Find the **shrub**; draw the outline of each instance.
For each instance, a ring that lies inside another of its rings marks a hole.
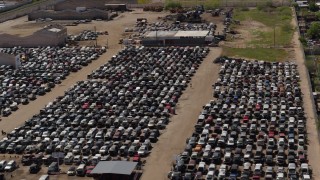
[[[219,1],[209,0],[207,0],[204,4],[205,9],[208,10],[212,10],[216,9],[220,6]]]
[[[309,10],[313,12],[317,12],[319,9],[319,7],[314,3],[316,2],[311,2],[309,5]]]
[[[302,45],[305,47],[307,46],[307,41],[304,37],[300,37],[299,39]]]
[[[299,7],[298,2],[297,4],[296,2],[292,4],[295,9],[297,10]]]
[[[247,7],[243,7],[242,6],[241,11],[249,11],[249,8]]]
[[[173,9],[178,9],[182,8],[182,6],[180,2],[176,2],[169,0],[171,1],[169,1],[166,3],[165,8],[166,10]]]
[[[320,37],[320,23],[318,22],[313,22],[307,32],[307,36],[311,39],[319,39]]]
[[[293,28],[292,29],[292,25],[288,24],[285,24],[281,26],[282,31],[289,33]]]

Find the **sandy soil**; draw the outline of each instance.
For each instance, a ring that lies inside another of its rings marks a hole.
[[[315,114],[312,104],[313,103],[311,99],[312,94],[311,93],[311,87],[307,80],[308,76],[308,72],[305,65],[304,53],[302,50],[301,44],[299,40],[299,35],[298,30],[294,32],[293,41],[295,59],[296,64],[297,63],[301,81],[301,91],[303,92],[304,108],[306,114],[307,120],[308,143],[309,144],[308,148],[308,152],[309,164],[312,167],[313,171],[313,178],[316,179],[320,179],[320,167],[318,166],[320,158],[320,152],[319,139]],[[297,26],[297,22],[293,19],[292,23],[296,28]]]
[[[213,64],[212,61],[221,54],[221,48],[212,48],[208,55],[202,63],[195,76],[193,77],[191,83],[193,85],[188,87],[179,100],[179,103],[177,107],[177,115],[173,116],[170,123],[155,145],[150,156],[146,160],[146,164],[144,168],[144,172],[142,176],[142,180],[149,180],[156,177],[156,179],[166,179],[167,175],[171,168],[172,163],[176,155],[182,152],[185,146],[186,139],[192,135],[197,118],[202,109],[202,106],[209,102],[212,98],[212,90],[211,86],[218,77],[219,67],[217,64]]]

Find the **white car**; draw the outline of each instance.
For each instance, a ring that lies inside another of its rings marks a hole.
[[[144,157],[142,156],[146,156],[149,152],[148,149],[146,145],[142,145],[138,150],[138,155]]]
[[[4,169],[5,171],[10,172],[14,171],[17,167],[17,165],[15,161],[13,160],[12,160],[8,162]]]
[[[214,171],[209,171],[206,176],[205,180],[213,180],[214,178]]]
[[[232,138],[230,137],[227,142],[227,146],[231,146],[231,147],[235,145],[235,143],[234,138]]]

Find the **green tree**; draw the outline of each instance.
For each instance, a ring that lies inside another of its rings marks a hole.
[[[302,45],[306,47],[307,45],[307,41],[304,37],[300,37],[299,39]]]
[[[173,9],[177,8],[178,9],[182,8],[182,6],[180,2],[176,2],[174,1],[170,0],[166,2],[165,7],[166,10]]]
[[[319,10],[319,8],[316,4],[315,2],[311,2],[309,5],[309,10],[313,12],[315,12]]]
[[[320,23],[318,22],[313,22],[307,32],[307,36],[312,39],[319,39],[320,37]]]
[[[318,20],[320,20],[320,12],[316,12],[315,14]]]

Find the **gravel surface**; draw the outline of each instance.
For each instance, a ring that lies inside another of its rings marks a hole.
[[[295,62],[297,63],[301,81],[301,91],[303,94],[303,101],[304,109],[306,114],[307,122],[307,131],[308,141],[307,143],[309,144],[308,148],[308,152],[309,166],[310,164],[313,170],[313,179],[319,179],[320,177],[320,168],[318,165],[320,158],[320,152],[319,139],[315,114],[312,103],[313,103],[310,97],[311,97],[311,89],[310,85],[307,80],[308,76],[308,72],[305,65],[304,58],[304,54],[302,50],[301,44],[299,40],[299,34],[297,30],[296,30],[293,37],[293,44],[294,48]],[[297,22],[293,19],[292,23],[296,28],[297,26]]]

